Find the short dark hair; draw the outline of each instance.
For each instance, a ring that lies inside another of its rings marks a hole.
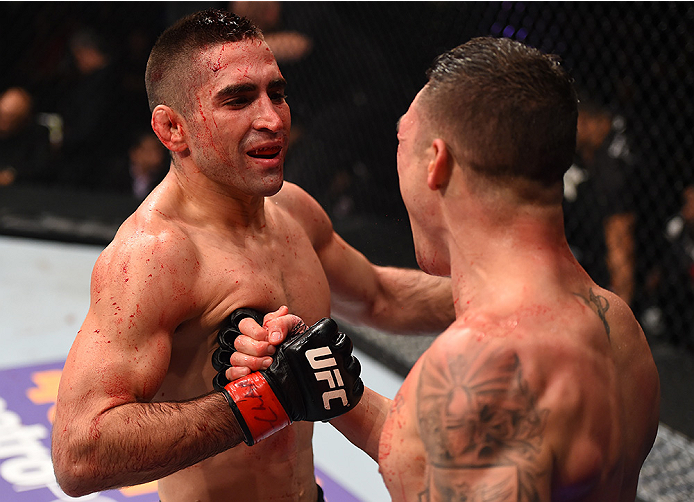
[[[576,144],[577,99],[570,75],[560,66],[558,57],[546,54],[510,39],[486,37],[471,40],[439,56],[427,72],[429,80],[422,94],[430,120],[451,133],[454,144],[462,158],[475,172],[488,177],[520,177],[549,186],[561,181],[573,158]]]
[[[250,20],[227,11],[211,9],[194,13],[181,19],[167,29],[159,36],[152,49],[146,66],[145,79],[150,111],[161,103],[170,106],[178,111],[183,111],[187,105],[185,86],[181,85],[183,79],[190,75],[190,66],[197,51],[214,45],[231,42],[236,42],[246,39],[263,39],[262,33]]]

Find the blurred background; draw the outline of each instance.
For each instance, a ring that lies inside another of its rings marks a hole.
[[[395,162],[397,121],[426,80],[425,72],[435,55],[477,36],[509,37],[559,56],[575,80],[581,101],[575,161],[565,178],[566,229],[573,252],[596,281],[620,295],[632,306],[645,331],[661,374],[663,434],[681,434],[656,443],[657,457],[642,474],[644,485],[639,492],[643,500],[691,500],[694,492],[693,448],[686,438],[694,438],[694,112],[694,2],[156,2],[0,2],[0,236],[105,246],[123,221],[165,175],[169,158],[151,131],[144,82],[144,70],[149,51],[160,32],[185,14],[208,7],[228,9],[251,18],[262,28],[289,85],[287,90],[293,125],[285,178],[301,185],[326,208],[340,234],[377,264],[416,267],[407,216],[399,194]],[[402,376],[433,338],[392,337],[353,328],[356,345]],[[668,464],[668,472],[681,472],[682,498],[645,497],[677,484],[660,475],[660,466],[674,455],[686,459]]]
[[[395,123],[425,80],[425,70],[436,55],[477,35],[507,36],[560,56],[575,80],[582,104],[576,163],[566,176],[566,228],[575,254],[598,282],[618,293],[633,306],[649,335],[690,349],[694,339],[694,215],[694,30],[694,4],[687,2],[546,3],[542,2],[342,2],[1,2],[0,9],[0,167],[0,232],[68,240],[108,243],[116,226],[164,175],[169,160],[151,132],[143,78],[148,53],[159,32],[183,15],[207,7],[226,8],[251,17],[263,29],[289,83],[288,98],[293,114],[292,141],[286,167],[287,179],[297,182],[320,201],[347,237],[375,226],[377,234],[365,240],[367,255],[397,264],[413,264],[406,213],[399,194],[395,164]]]
[[[395,124],[425,80],[425,70],[436,55],[478,35],[509,37],[560,56],[575,80],[581,101],[576,161],[565,177],[566,229],[574,253],[596,281],[618,293],[633,306],[650,340],[691,352],[694,343],[694,165],[694,4],[687,2],[552,2],[326,2],[1,2],[0,13],[0,234],[106,245],[121,222],[165,175],[169,158],[151,132],[143,78],[148,53],[158,34],[181,16],[206,7],[226,8],[252,18],[263,30],[287,80],[293,127],[285,177],[303,186],[322,203],[342,235],[378,263],[415,267],[407,217],[397,185]]]

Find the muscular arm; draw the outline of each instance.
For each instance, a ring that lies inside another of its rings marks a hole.
[[[606,260],[610,278],[610,289],[628,303],[632,302],[634,289],[634,215],[629,213],[611,215],[605,220],[604,227],[607,252]]]
[[[365,324],[383,331],[402,334],[429,334],[442,331],[449,326],[455,317],[449,278],[430,276],[419,270],[377,266],[371,263],[360,253],[345,243],[341,237],[334,233],[319,254],[331,286],[331,306],[335,315],[358,324]]]
[[[151,402],[167,373],[170,360],[172,338],[177,327],[194,313],[190,293],[194,271],[184,245],[173,246],[156,237],[152,241],[138,241],[108,248],[97,261],[92,277],[90,309],[70,351],[60,384],[52,441],[52,452],[57,479],[67,494],[80,495],[113,487],[136,484],[158,479],[235,445],[244,439],[224,396],[214,393],[186,402]]]
[[[365,324],[380,330],[397,333],[430,333],[443,331],[455,318],[449,278],[430,276],[419,270],[377,266],[368,261],[366,257],[347,243],[335,233],[328,217],[317,202],[296,186],[287,183],[276,199],[296,218],[300,221],[311,239],[330,284],[333,314],[355,324]]]
[[[367,387],[361,400],[355,409],[339,417],[333,419],[329,422],[353,444],[369,455],[374,461],[378,462],[378,454],[379,442],[384,423],[390,407],[391,400],[375,392]]]
[[[426,451],[427,473],[426,488],[429,500],[488,500],[509,502],[550,501],[551,458],[545,437],[545,428],[548,411],[537,407],[536,396],[523,375],[523,364],[514,350],[499,344],[466,340],[455,335],[452,340],[438,340],[425,355],[417,387],[417,416],[420,435]]]

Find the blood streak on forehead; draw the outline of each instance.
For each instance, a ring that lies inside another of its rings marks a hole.
[[[221,70],[228,68],[231,63],[239,66],[239,68],[247,68],[240,71],[246,75],[248,69],[255,63],[263,63],[267,65],[273,65],[277,63],[271,50],[263,40],[254,38],[252,39],[246,39],[236,42],[230,42],[221,44],[204,49],[199,55],[198,61],[200,61],[202,70],[209,69],[216,75]],[[262,52],[254,52],[261,48]]]
[[[217,73],[220,69],[224,68],[229,65],[222,63],[222,57],[226,47],[223,43],[223,45],[221,45],[220,51],[216,61],[215,63],[214,60],[211,66],[211,70],[215,73]]]

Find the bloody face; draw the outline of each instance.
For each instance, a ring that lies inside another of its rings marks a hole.
[[[194,84],[187,95],[191,102],[185,118],[186,137],[189,153],[195,165],[208,179],[229,189],[235,189],[247,194],[268,196],[277,192],[282,186],[283,168],[291,122],[289,107],[285,100],[285,82],[272,53],[264,40],[249,39],[238,42],[215,45],[201,52],[192,65]]]

